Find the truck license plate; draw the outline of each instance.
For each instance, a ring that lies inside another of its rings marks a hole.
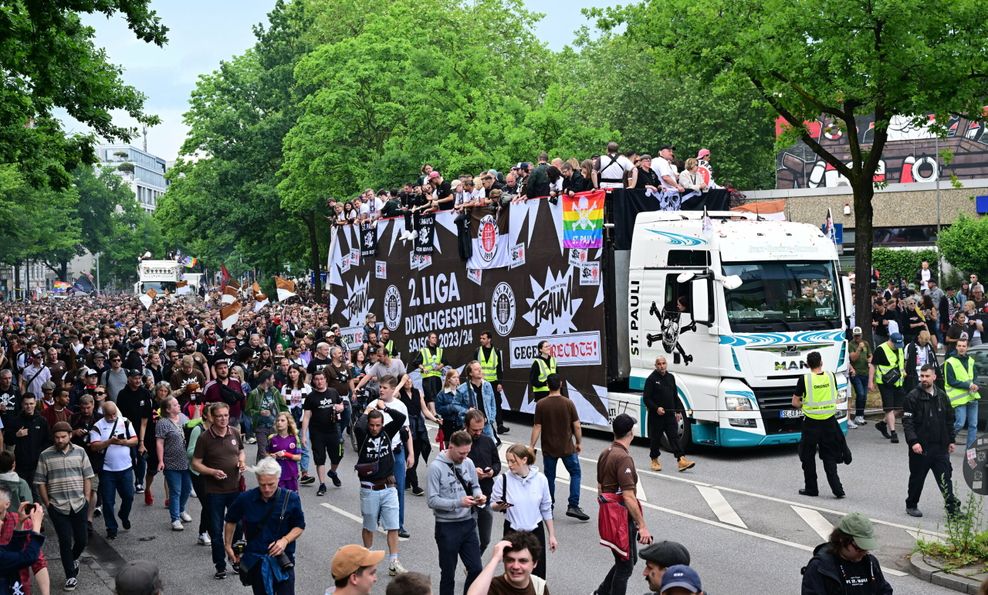
[[[779,411],[780,418],[799,418],[803,417],[803,413],[801,410],[791,409],[787,409]]]

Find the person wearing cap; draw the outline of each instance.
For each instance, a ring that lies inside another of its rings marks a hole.
[[[377,581],[377,565],[384,559],[385,551],[372,551],[359,545],[351,544],[339,548],[333,556],[331,564],[331,571],[335,586],[334,595],[369,595]]]
[[[869,342],[864,339],[862,330],[860,326],[855,326],[852,331],[852,336],[848,351],[851,364],[849,368],[851,385],[855,393],[855,411],[853,420],[849,419],[848,427],[853,429],[866,424],[864,413],[867,398],[869,373],[872,357],[872,349]]]
[[[637,544],[647,545],[652,543],[652,537],[647,527],[641,506],[636,495],[638,477],[633,458],[629,451],[634,435],[633,431],[636,420],[625,412],[615,417],[612,423],[614,441],[599,456],[597,466],[598,499],[601,507],[598,530],[602,542],[608,545],[615,560],[602,582],[594,592],[598,595],[622,594],[626,592],[628,582],[634,570]]]
[[[639,557],[645,561],[645,567],[643,571],[643,575],[652,592],[660,592],[662,581],[668,568],[679,565],[688,565],[690,561],[690,555],[687,549],[680,543],[669,541],[662,541],[648,546],[639,552]]]
[[[703,595],[704,593],[698,573],[688,565],[678,564],[668,568],[663,575],[661,583],[658,592],[665,595],[677,595],[694,594]]]
[[[869,552],[879,547],[871,521],[861,513],[850,513],[844,517],[830,535],[828,542],[818,545],[814,550],[812,559],[802,570],[802,595],[822,595],[848,593],[891,595],[894,591],[885,578],[878,559]]]
[[[37,469],[32,479],[37,488],[40,502],[48,511],[58,537],[60,555],[65,577],[64,589],[68,591],[76,589],[79,567],[78,560],[88,544],[87,517],[92,482],[95,475],[85,449],[71,442],[72,428],[67,422],[58,422],[53,428],[53,445],[40,454]]]
[[[132,459],[135,477],[135,493],[140,494],[145,493],[145,483],[148,470],[148,460],[152,459],[152,476],[157,473],[157,457],[153,454],[155,451],[153,413],[153,398],[151,393],[143,384],[143,377],[142,370],[135,368],[127,369],[127,383],[118,393],[115,401],[121,415],[133,424],[138,436],[138,447],[132,454]],[[149,493],[144,497],[147,505],[153,504],[153,496]]]
[[[889,339],[877,347],[872,358],[872,364],[869,375],[869,388],[874,391],[876,384],[881,395],[883,409],[885,413],[884,420],[876,423],[875,427],[886,439],[890,439],[893,444],[899,442],[895,427],[896,414],[901,411],[904,397],[903,386],[905,379],[905,367],[904,340],[902,335],[896,331],[889,335]]]
[[[812,351],[807,356],[806,362],[811,372],[801,376],[797,382],[792,401],[793,408],[801,410],[803,415],[799,451],[804,477],[804,488],[799,490],[799,494],[807,496],[818,496],[819,492],[815,458],[818,450],[822,461],[828,483],[834,496],[839,499],[844,497],[845,493],[837,472],[837,463],[843,460],[842,434],[836,418],[837,406],[837,380],[833,372],[824,371],[822,357],[818,351]]]
[[[120,571],[115,578],[115,588],[114,595],[163,595],[163,586],[158,567],[153,562],[142,560],[128,562]]]
[[[980,387],[974,383],[975,377],[975,365],[974,358],[968,354],[968,341],[963,336],[956,343],[955,352],[944,361],[945,377],[945,390],[954,414],[954,434],[958,433],[961,429],[966,427],[967,431],[966,442],[966,451],[973,447],[977,437],[977,432],[980,392]]]
[[[429,174],[428,183],[432,186],[435,197],[430,204],[431,209],[437,211],[452,209],[454,199],[450,182],[445,180],[439,171],[434,171]]]

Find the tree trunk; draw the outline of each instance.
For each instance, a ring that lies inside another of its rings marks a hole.
[[[68,264],[69,264],[67,260],[62,260],[59,264],[59,271],[57,271],[58,278],[60,281],[67,282],[68,280],[67,274]]]
[[[855,324],[862,328],[864,336],[873,343],[871,322],[872,318],[871,275],[873,240],[873,208],[872,201],[874,194],[874,187],[871,176],[862,176],[864,179],[853,185],[854,197],[855,225]]]
[[[322,303],[321,264],[321,255],[319,249],[318,237],[316,224],[317,218],[314,210],[301,215],[305,224],[309,238],[310,250],[310,267],[314,274],[313,293],[313,299],[318,303]]]

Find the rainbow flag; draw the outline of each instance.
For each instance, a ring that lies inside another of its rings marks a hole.
[[[605,193],[602,189],[576,194],[573,197],[563,195],[563,248],[578,249],[601,248],[603,244],[603,226]]]

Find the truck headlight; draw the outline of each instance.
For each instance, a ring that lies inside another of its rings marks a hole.
[[[752,402],[748,397],[726,397],[725,402],[727,411],[749,411],[753,410]]]

